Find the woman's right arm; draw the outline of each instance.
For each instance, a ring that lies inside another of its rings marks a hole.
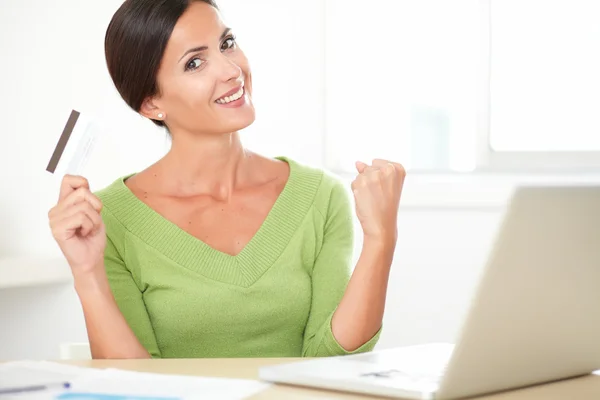
[[[58,202],[49,212],[49,220],[53,236],[70,265],[74,279],[75,288],[82,305],[92,356],[94,358],[124,359],[129,358],[150,358],[151,355],[142,344],[128,324],[116,301],[111,288],[113,280],[118,290],[125,290],[123,302],[133,301],[128,305],[129,315],[144,315],[147,322],[141,329],[146,330],[150,325],[141,295],[131,275],[120,259],[111,241],[107,242],[105,226],[100,215],[102,204],[98,197],[90,193],[88,181],[84,177],[66,175],[63,179]],[[156,344],[153,339],[153,355],[157,353]],[[111,284],[106,271],[110,270]]]
[[[151,358],[150,354],[141,344],[128,324],[120,310],[113,296],[106,274],[101,274],[100,271],[105,269],[103,264],[98,269],[98,274],[75,278],[75,288],[82,306],[93,359],[116,359]]]

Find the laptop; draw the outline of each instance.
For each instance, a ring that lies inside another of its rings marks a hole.
[[[432,343],[380,350],[361,354],[310,359],[261,368],[259,378],[268,382],[312,387],[401,399],[454,399],[482,395],[590,374],[600,368],[600,186],[530,186],[516,188],[509,202],[455,343]]]

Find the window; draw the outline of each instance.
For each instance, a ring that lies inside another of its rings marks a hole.
[[[600,168],[600,50],[600,3],[596,0],[558,0],[551,2],[540,0],[374,0],[367,2],[355,0],[328,0],[326,14],[326,113],[327,155],[329,167],[338,171],[354,172],[354,160],[381,157],[402,160],[409,170],[447,172],[571,170]]]
[[[600,72],[600,27],[598,23],[600,16],[600,3],[596,0],[567,0],[557,1],[527,0],[492,0],[490,10],[490,83],[489,142],[491,153],[489,159],[491,166],[523,168],[529,166],[536,168],[580,168],[600,166]]]

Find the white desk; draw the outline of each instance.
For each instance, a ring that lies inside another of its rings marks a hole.
[[[262,366],[293,361],[295,359],[166,359],[162,360],[102,360],[80,361],[60,361],[68,364],[86,367],[109,368],[115,368],[145,372],[236,378],[257,379],[258,375],[258,369]],[[591,375],[585,377],[567,380],[488,396],[478,397],[473,400],[600,400],[600,376]],[[311,399],[326,400],[346,400],[373,399],[373,397],[279,385],[275,385],[251,399],[256,400],[307,400]]]

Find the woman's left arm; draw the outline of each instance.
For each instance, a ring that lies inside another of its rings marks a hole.
[[[397,217],[399,203],[405,176],[405,170],[401,165],[383,160],[374,160],[371,166],[361,163],[357,163],[358,176],[352,185],[356,206],[356,212],[363,230],[363,247],[358,261],[344,295],[332,318],[332,332],[339,344],[347,351],[354,351],[370,340],[381,329],[385,306],[389,275],[397,240]]]
[[[323,245],[313,271],[313,302],[310,317],[306,328],[303,356],[318,356],[339,355],[370,351],[377,343],[382,324],[389,274],[395,248],[397,233],[397,211],[405,175],[402,165],[375,159],[372,166],[357,162],[359,175],[352,185],[357,215],[362,227],[364,240],[362,251],[351,277],[349,276],[350,258],[353,248],[353,224],[350,203],[339,188],[334,188],[330,202],[331,209],[326,221]]]

